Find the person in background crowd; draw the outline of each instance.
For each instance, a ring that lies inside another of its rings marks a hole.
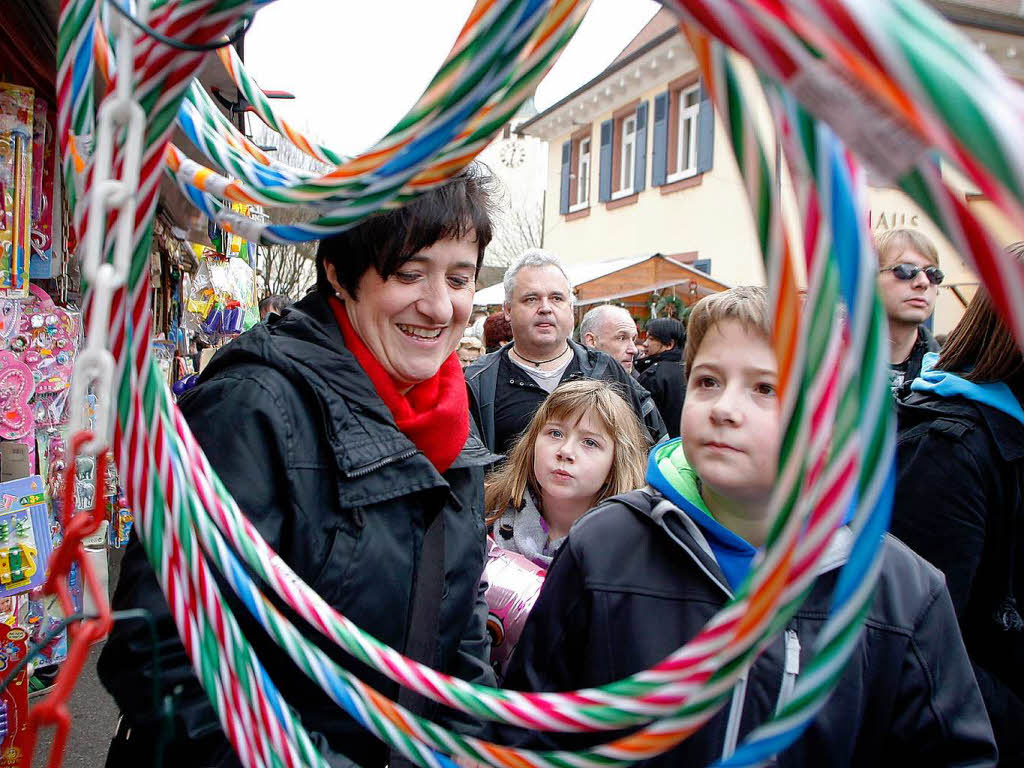
[[[646,427],[653,443],[666,436],[665,426],[650,396],[607,354],[578,344],[570,339],[573,330],[572,289],[565,269],[555,255],[540,249],[529,249],[504,273],[505,314],[511,324],[514,340],[512,344],[479,359],[466,370],[471,412],[485,445],[493,452],[504,455],[527,426],[540,405],[559,383],[574,378],[600,379],[616,383]]]
[[[498,350],[506,344],[512,341],[512,331],[510,322],[503,312],[497,312],[488,316],[484,323],[484,336],[485,352],[489,354]]]
[[[701,299],[690,316],[684,355],[689,384],[682,415],[682,438],[655,446],[650,454],[646,488],[608,499],[577,522],[554,559],[507,670],[505,686],[521,691],[565,691],[607,684],[655,665],[697,635],[744,581],[773,524],[773,494],[781,439],[776,360],[770,341],[770,313],[764,288],[736,288]],[[989,766],[996,755],[990,727],[941,574],[895,539],[886,535],[880,575],[862,631],[836,687],[798,740],[775,758],[779,768],[831,766]],[[835,532],[811,593],[780,636],[771,642],[735,686],[731,700],[702,727],[669,752],[644,762],[645,766],[709,765],[730,758],[737,743],[787,701],[826,621],[840,568],[850,553],[852,534],[845,526]],[[555,733],[501,734],[546,747],[561,743]],[[579,748],[579,735],[566,741]]]
[[[642,486],[648,439],[631,408],[607,381],[577,380],[561,384],[541,405],[522,437],[514,445],[507,461],[487,479],[485,505],[492,536],[498,545],[522,555],[546,569],[572,524],[602,499]]]
[[[461,339],[457,351],[459,362],[463,370],[480,357],[483,353],[483,344],[478,338],[471,336],[465,336]]]
[[[484,327],[484,323],[488,315],[487,310],[481,307],[477,307],[473,311],[464,336],[473,337],[483,341]]]
[[[621,364],[627,373],[634,374],[634,359],[638,352],[636,342],[638,333],[635,320],[625,308],[609,304],[605,304],[593,308],[584,315],[579,326],[579,341],[586,346],[603,351]]]
[[[919,375],[924,354],[930,351],[938,351],[938,347],[927,328],[923,324],[933,315],[938,288],[944,279],[935,246],[927,236],[913,229],[895,229],[884,232],[875,243],[879,261],[878,288],[888,319],[890,340],[890,387],[899,399],[907,394],[911,382]]]
[[[294,302],[288,296],[275,294],[267,297],[261,300],[258,305],[261,321],[266,320],[269,314],[273,313],[279,315]]]
[[[685,329],[681,322],[673,318],[656,318],[649,321],[645,327],[646,337],[642,347],[645,356],[638,360],[636,366],[639,383],[650,392],[664,420],[670,438],[680,437],[680,420],[685,392],[685,384],[682,363],[682,352],[685,341]]]
[[[1001,765],[1024,765],[1024,590],[1024,356],[984,289],[979,290],[939,355],[926,355],[921,376],[913,382],[910,396],[899,405],[898,476],[891,531],[943,572],[999,747]],[[1023,242],[1011,246],[1011,253],[1024,262]]]
[[[472,165],[443,185],[424,193],[403,208],[384,212],[320,243],[317,255],[318,289],[280,315],[260,323],[218,352],[195,387],[180,398],[180,408],[217,474],[243,512],[282,559],[329,604],[380,641],[446,673],[483,685],[493,685],[481,576],[485,558],[483,474],[494,458],[471,432],[465,383],[455,353],[471,310],[476,276],[491,235],[489,177]],[[159,744],[165,765],[234,768],[240,765],[194,672],[153,571],[133,533],[113,600],[114,609],[142,608],[152,613],[159,637],[159,667],[146,622],[117,622],[100,656],[97,672],[123,714],[106,763],[111,768],[151,766]],[[410,765],[348,716],[280,650],[229,589],[224,597],[275,685],[293,705],[327,764],[342,768]],[[429,718],[435,707],[361,665],[358,676],[379,691]],[[173,701],[173,721],[153,709],[155,684],[161,701]],[[358,662],[327,643],[324,651],[349,670]],[[453,727],[461,722],[442,710],[440,719]],[[312,628],[298,624],[314,641],[323,640]]]

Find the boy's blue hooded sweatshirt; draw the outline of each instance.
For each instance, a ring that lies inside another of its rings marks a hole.
[[[977,383],[966,380],[955,374],[934,368],[939,356],[937,353],[928,353],[924,356],[921,376],[914,380],[911,389],[915,392],[930,393],[943,398],[961,397],[990,407],[1011,416],[1024,426],[1024,409],[1007,384],[1003,382],[989,382]]]
[[[656,446],[650,453],[646,478],[647,483],[657,490],[687,515],[702,531],[731,589],[735,591],[747,575],[758,549],[714,519],[701,497],[697,474],[688,464],[682,446],[681,437]]]

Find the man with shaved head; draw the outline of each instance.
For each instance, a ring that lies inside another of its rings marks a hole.
[[[627,373],[633,374],[634,358],[638,352],[636,342],[638,333],[635,321],[625,308],[609,304],[604,304],[593,308],[584,315],[579,327],[579,335],[581,343],[604,352],[620,363]]]

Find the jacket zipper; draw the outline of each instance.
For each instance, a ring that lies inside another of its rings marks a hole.
[[[414,448],[398,454],[392,455],[350,471],[344,471],[346,478],[352,479],[364,476],[390,464],[410,458],[420,451]]]
[[[734,687],[723,745],[722,760],[728,759],[735,751],[738,741],[739,730],[741,723],[749,672],[749,668],[740,675]],[[725,586],[704,564],[698,556],[666,526],[662,522],[661,526],[669,535],[705,574],[713,583],[720,587],[730,601],[734,596],[730,589]],[[655,510],[661,504],[668,504],[675,507],[667,498],[654,507]],[[687,528],[689,524],[684,516],[683,523]]]
[[[784,636],[785,646],[785,656],[783,677],[776,709],[776,715],[788,703],[792,696],[800,669],[800,652],[801,648],[797,632],[792,629],[787,629]]]
[[[776,708],[776,713],[787,703],[792,694],[800,668],[800,647],[799,638],[795,630],[787,629],[784,635],[785,643],[785,654],[783,679]],[[747,687],[749,669],[740,676],[734,688],[723,746],[722,760],[732,756],[736,749]],[[733,598],[732,592],[715,577],[688,545],[675,536],[667,526],[660,524],[666,532],[708,577],[725,592],[729,599]],[[817,574],[819,575],[833,569],[838,563],[830,563]],[[674,507],[669,500],[664,500],[658,504],[667,503]]]
[[[733,693],[725,735],[722,756],[722,761],[730,758],[736,750],[744,705],[749,669],[741,674],[733,689]]]

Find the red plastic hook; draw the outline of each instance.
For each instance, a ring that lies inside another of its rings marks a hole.
[[[93,438],[92,432],[83,431],[73,436],[65,473],[63,493],[63,508],[64,540],[51,556],[48,575],[43,588],[45,594],[57,594],[66,617],[75,612],[68,582],[71,569],[76,561],[79,565],[83,585],[97,607],[98,616],[68,626],[69,646],[67,658],[62,665],[50,694],[28,714],[26,749],[29,756],[33,754],[39,727],[52,724],[56,731],[46,768],[60,768],[70,727],[70,718],[67,702],[85,665],[92,644],[108,634],[112,623],[107,595],[101,588],[93,567],[86,557],[82,542],[97,530],[105,518],[104,499],[99,484],[105,474],[108,460],[106,451],[96,457],[95,476],[97,483],[92,509],[74,515],[74,492],[76,460],[83,444]]]

